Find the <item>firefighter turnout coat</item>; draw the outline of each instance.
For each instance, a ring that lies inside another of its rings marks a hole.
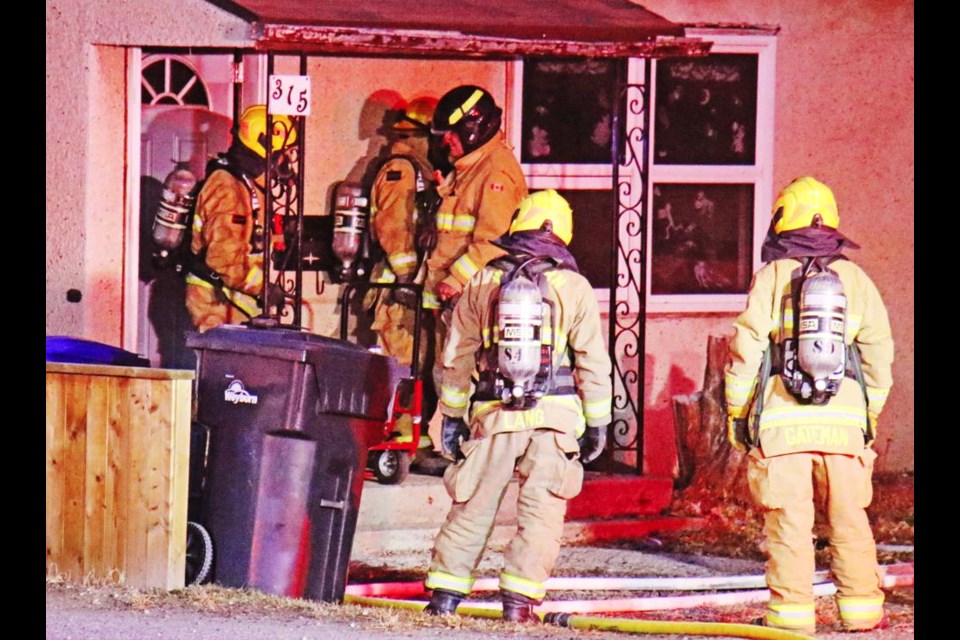
[[[417,234],[417,168],[424,182],[432,179],[430,165],[417,154],[413,146],[402,139],[391,145],[390,154],[376,174],[371,193],[371,219],[372,239],[380,246],[384,255],[371,269],[371,278],[374,282],[389,283],[400,281],[414,283],[419,270],[421,254],[416,246]],[[401,304],[387,302],[390,296],[381,293],[376,295],[375,318],[372,326],[385,353],[395,358],[402,366],[412,363],[415,311]],[[424,363],[428,340],[421,336],[419,362]]]
[[[380,265],[382,281],[391,282],[398,277],[410,282],[417,271],[419,263],[416,241],[417,188],[415,162],[424,180],[431,180],[432,170],[424,158],[418,157],[413,146],[402,139],[391,144],[390,154],[375,176],[371,194],[371,226],[374,239],[384,252],[384,263]]]
[[[503,272],[492,263],[480,271],[470,282],[453,311],[452,324],[442,363],[441,412],[448,417],[466,417],[472,437],[461,445],[464,458],[446,469],[443,479],[454,504],[437,537],[425,586],[467,594],[472,590],[474,572],[488,540],[501,499],[516,469],[520,476],[517,510],[518,533],[504,551],[504,564],[499,587],[542,601],[547,580],[559,553],[566,502],[581,491],[583,473],[577,440],[586,426],[607,426],[611,420],[611,365],[603,335],[595,295],[589,282],[576,271],[556,269],[542,273],[548,283],[546,295],[554,304],[555,323],[551,332],[554,372],[565,366],[576,381],[575,388],[541,397],[531,409],[507,410],[496,400],[471,398],[471,377],[483,350],[496,349],[492,335],[496,323],[492,307]]]
[[[815,558],[811,539],[815,516],[814,489],[825,498],[839,611],[842,623],[849,629],[870,628],[882,618],[883,597],[873,537],[865,510],[872,498],[871,479],[876,452],[865,445],[865,434],[882,410],[892,384],[893,344],[887,311],[874,283],[857,264],[842,258],[829,263],[842,282],[846,299],[845,343],[860,350],[865,391],[854,378],[844,377],[836,395],[823,405],[804,404],[788,392],[780,375],[772,373],[763,388],[758,390],[758,372],[767,346],[794,334],[795,312],[790,288],[797,285],[802,264],[799,259],[787,258],[768,262],[754,274],[745,310],[736,318],[725,377],[725,394],[729,415],[743,414],[759,397],[763,404],[759,416],[750,416],[759,441],[748,452],[748,481],[753,498],[765,509],[765,529],[769,559],[766,577],[771,592],[766,619],[767,625],[813,632],[816,621],[812,586]]]
[[[213,170],[198,195],[193,220],[190,251],[195,255],[204,256],[207,267],[218,276],[221,285],[213,283],[195,273],[187,273],[186,306],[195,327],[201,332],[225,323],[236,323],[245,321],[259,313],[258,299],[263,287],[264,279],[262,250],[254,251],[254,231],[262,229],[257,221],[263,217],[262,201],[253,182],[237,178],[229,170]]]
[[[458,291],[488,262],[504,252],[489,242],[506,233],[519,202],[529,194],[521,168],[510,147],[498,135],[456,161],[451,172],[438,188],[442,201],[437,213],[437,243],[428,260],[428,272],[424,293],[424,308],[440,308],[440,302],[436,294],[437,285],[444,280]]]

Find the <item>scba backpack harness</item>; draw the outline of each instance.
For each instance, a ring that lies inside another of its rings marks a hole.
[[[436,214],[442,199],[437,192],[436,185],[425,178],[423,168],[413,157],[405,154],[392,154],[386,158],[379,164],[380,168],[395,159],[403,159],[410,163],[414,169],[415,181],[415,244],[421,263],[429,251],[434,247],[436,239]],[[387,181],[395,181],[400,179],[401,175],[400,170],[390,170],[385,176]]]
[[[216,170],[227,171],[245,185],[250,193],[252,210],[256,213],[260,207],[257,187],[249,178],[236,168],[222,155],[207,162],[205,178],[198,181],[190,171],[182,166],[178,166],[165,178],[160,200],[154,218],[151,235],[154,246],[153,259],[156,267],[169,267],[183,275],[192,274],[212,285],[219,298],[249,315],[248,310],[238,305],[223,290],[224,286],[221,276],[206,264],[207,247],[203,248],[200,254],[195,254],[190,250],[197,197],[208,177]],[[263,225],[255,224],[251,240],[251,254],[262,253],[264,241]]]
[[[829,268],[830,263],[845,257],[836,255],[804,258],[798,276],[791,282],[791,298],[793,314],[793,330],[787,333],[786,310],[781,310],[781,325],[785,335],[780,343],[771,343],[765,351],[759,376],[759,381],[749,420],[749,444],[759,446],[758,427],[763,405],[763,392],[770,375],[780,375],[786,389],[802,404],[825,405],[838,391],[844,377],[857,380],[866,400],[866,390],[858,347],[853,342],[847,347],[845,340],[847,302],[842,282],[836,272]]]
[[[494,297],[491,316],[494,320],[491,348],[485,351],[474,400],[497,400],[508,410],[532,409],[543,395],[567,395],[576,393],[569,350],[560,366],[553,367],[553,346],[555,319],[554,303],[547,297],[546,271],[560,267],[558,261],[548,257],[528,257],[521,260],[511,257],[503,257],[491,262],[493,266],[503,269],[498,295]]]

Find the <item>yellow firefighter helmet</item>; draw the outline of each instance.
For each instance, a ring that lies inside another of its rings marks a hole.
[[[550,221],[552,227],[551,232],[568,245],[572,239],[572,211],[568,202],[554,189],[547,189],[530,194],[520,202],[509,229],[510,234],[520,231],[541,229],[546,221]]]
[[[245,109],[239,120],[238,137],[242,144],[256,153],[261,157],[266,157],[267,106],[258,103]],[[296,142],[297,134],[292,121],[288,116],[280,114],[272,114],[273,135],[271,148],[274,152],[283,150],[291,146]]]
[[[837,205],[833,193],[826,185],[811,177],[806,176],[795,179],[780,191],[773,206],[773,216],[779,216],[774,225],[774,232],[778,234],[787,231],[813,226],[818,216],[821,225],[837,229],[839,225],[839,217]]]
[[[403,133],[407,132],[412,133],[417,133],[428,134],[430,123],[438,102],[436,98],[424,96],[412,99],[402,111],[397,120],[392,126],[392,130]]]

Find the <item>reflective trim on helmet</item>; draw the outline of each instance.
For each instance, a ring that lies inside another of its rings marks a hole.
[[[454,110],[448,118],[448,122],[450,125],[454,125],[464,117],[477,103],[484,95],[483,91],[477,89],[463,102],[461,106]]]

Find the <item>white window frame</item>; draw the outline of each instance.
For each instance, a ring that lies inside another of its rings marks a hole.
[[[689,37],[697,37],[713,42],[711,53],[756,54],[758,58],[756,143],[754,165],[658,165],[654,163],[655,134],[652,123],[649,131],[650,141],[648,148],[648,196],[646,204],[647,237],[646,269],[647,313],[673,313],[734,312],[742,310],[746,303],[746,294],[709,294],[651,295],[651,281],[652,231],[654,214],[652,192],[657,183],[683,184],[754,184],[752,273],[760,266],[760,250],[769,225],[772,196],[773,147],[774,133],[774,97],[776,74],[776,36],[737,33],[736,30],[688,29],[685,34]],[[656,109],[656,83],[657,63],[655,59],[649,86],[651,108]]]
[[[610,163],[553,163],[520,163],[530,191],[553,188],[560,190],[613,190],[613,169]],[[521,157],[522,127],[523,60],[513,62],[510,76],[512,80],[511,89],[514,99],[509,102],[513,107],[506,116],[508,120],[508,139],[519,161]],[[645,71],[643,58],[629,58],[627,64],[627,84],[643,84]],[[643,113],[627,113],[621,115],[625,120],[624,126],[626,131],[642,128]],[[600,309],[605,313],[609,306],[610,288],[593,288]],[[639,248],[643,240],[642,234],[622,239],[626,244],[624,248],[628,251]],[[638,176],[629,175],[633,165],[628,162],[628,166],[620,166],[619,180],[639,180]],[[573,232],[577,233],[576,224]]]
[[[776,64],[776,37],[765,31],[729,29],[688,28],[685,35],[713,42],[711,53],[755,54],[758,58],[756,139],[754,165],[656,165],[653,158],[655,110],[650,113],[647,152],[647,191],[644,235],[619,239],[627,251],[636,250],[641,243],[645,244],[646,313],[700,313],[740,311],[746,303],[746,294],[707,294],[651,295],[652,256],[653,188],[658,183],[684,184],[754,184],[752,272],[760,266],[760,249],[768,227],[772,200],[772,185]],[[558,164],[520,163],[530,190],[553,188],[564,190],[609,190],[612,185],[612,168],[610,164]],[[521,156],[522,130],[523,61],[511,62],[508,86],[512,99],[506,116],[510,142],[519,161]],[[629,58],[627,68],[627,83],[647,85],[650,110],[656,109],[656,60],[652,61],[652,77],[646,81],[644,59]],[[627,112],[624,125],[627,131],[642,127],[641,114]],[[598,289],[594,290],[601,308],[606,309],[609,303],[609,288]],[[627,174],[633,166],[620,166],[620,180],[638,181],[640,177]]]

